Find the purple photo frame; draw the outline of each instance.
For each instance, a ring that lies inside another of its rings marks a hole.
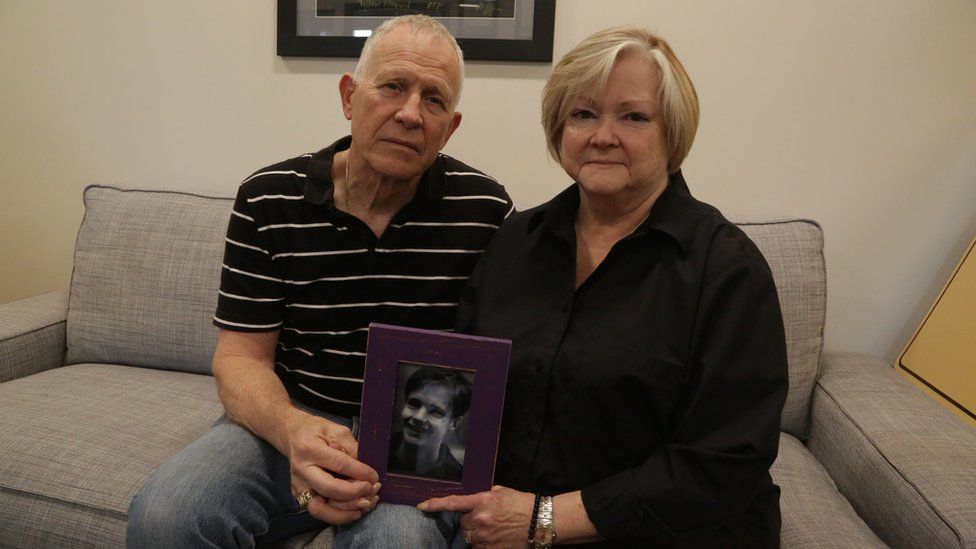
[[[359,434],[359,459],[378,471],[382,487],[380,493],[381,501],[402,504],[416,504],[429,498],[454,494],[468,494],[489,490],[492,484],[510,355],[511,342],[507,340],[371,323],[369,329]],[[464,458],[459,481],[417,476],[388,470],[400,363],[455,369],[473,375],[470,404],[467,414]]]

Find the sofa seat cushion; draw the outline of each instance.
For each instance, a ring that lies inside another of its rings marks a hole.
[[[59,368],[0,384],[0,540],[17,540],[19,546],[121,547],[124,543],[125,517],[129,502],[151,471],[209,428],[222,412],[212,376],[103,364],[79,364]]]
[[[856,547],[860,548],[887,547],[859,517],[849,503],[838,491],[832,479],[810,452],[797,438],[785,433],[781,433],[778,456],[771,470],[773,480],[781,489],[781,503],[782,521],[781,544],[782,548]]]

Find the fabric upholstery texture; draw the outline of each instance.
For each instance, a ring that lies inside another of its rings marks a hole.
[[[783,548],[834,547],[866,548],[886,546],[854,512],[850,505],[839,492],[828,474],[804,445],[797,438],[782,432],[780,439],[779,454],[771,470],[774,482],[781,488],[781,506],[782,520],[781,543]]]
[[[86,213],[77,239],[68,313],[62,296],[41,296],[0,306],[0,547],[122,547],[129,502],[152,470],[205,431],[221,413],[213,379],[196,373],[209,373],[216,329],[212,327],[226,226],[233,200],[166,191],[123,190],[95,185],[85,191]],[[790,389],[783,415],[779,456],[771,472],[782,491],[783,547],[955,547],[976,548],[976,433],[880,362],[863,356],[821,355],[826,297],[822,231],[809,220],[730,216],[757,244],[771,266],[783,309],[789,357]],[[330,548],[332,529],[299,535],[280,546]]]
[[[4,319],[0,326],[0,382],[22,377],[60,366],[64,362],[65,344],[66,296],[60,293],[53,292],[0,305],[0,316]]]
[[[85,192],[86,213],[77,238],[67,326],[67,363],[112,363],[208,374],[217,330],[211,323],[215,309],[226,227],[232,206],[232,200],[165,191],[126,191],[104,186],[89,186]]]
[[[737,224],[757,245],[769,264],[773,274],[780,300],[787,342],[789,369],[789,391],[782,415],[781,426],[783,430],[801,439],[805,438],[808,431],[810,403],[818,369],[822,347],[826,309],[826,275],[823,251],[823,235],[817,222],[801,219],[739,217],[730,216],[730,220]]]
[[[100,549],[124,547],[125,517],[84,506],[55,501],[48,501],[33,494],[9,491],[0,486],[0,548],[29,548]]]
[[[81,364],[62,367],[0,384],[0,539],[20,547],[121,547],[124,543],[125,514],[131,499],[151,471],[206,430],[221,414],[213,377],[105,364]]]
[[[813,402],[813,418],[809,447],[856,509],[875,529],[880,537],[892,546],[921,547],[976,547],[976,431],[930,399],[880,360],[862,355],[826,355]]]

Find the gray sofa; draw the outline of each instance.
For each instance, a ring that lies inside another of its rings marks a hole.
[[[122,547],[128,503],[151,470],[207,429],[222,412],[209,371],[216,329],[211,326],[226,226],[232,203],[231,198],[93,186],[84,191],[86,211],[77,239],[69,296],[49,294],[0,305],[0,547]],[[826,286],[821,227],[808,219],[735,219],[762,249],[774,272],[781,297],[788,336],[791,386],[783,417],[780,453],[772,474],[782,489],[783,547],[976,547],[976,432],[916,390],[883,362],[867,356],[822,354]],[[328,547],[331,534],[327,530],[290,541],[290,546]]]

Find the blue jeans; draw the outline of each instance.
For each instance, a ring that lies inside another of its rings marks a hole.
[[[329,526],[300,509],[290,490],[289,461],[271,445],[222,417],[211,429],[153,472],[129,505],[126,544],[129,548],[188,547],[255,547],[283,540],[296,534]],[[398,547],[464,547],[457,513],[422,513],[412,506],[381,504],[357,522],[336,527],[334,545],[335,549]],[[326,415],[331,420],[349,426],[350,420]]]

